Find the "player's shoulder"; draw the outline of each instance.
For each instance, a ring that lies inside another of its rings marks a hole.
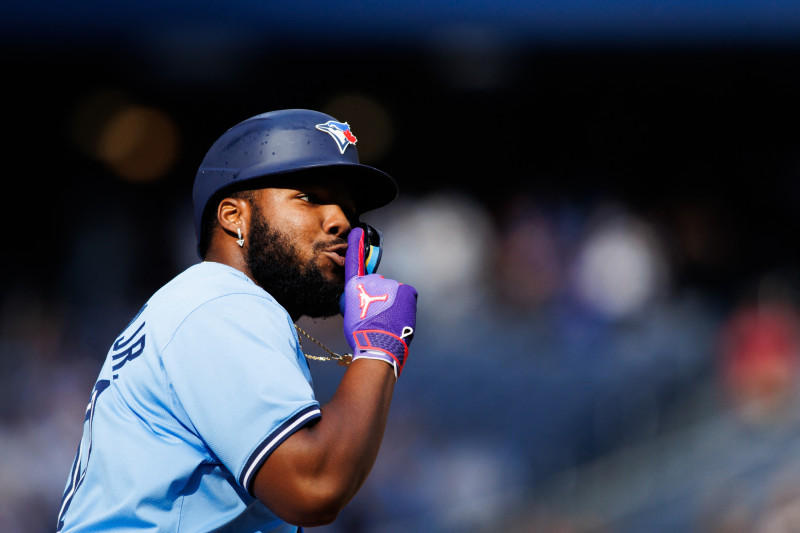
[[[248,276],[236,268],[220,263],[204,261],[191,266],[179,274],[163,287],[161,291],[180,290],[186,287],[191,287],[193,291],[203,289],[209,292],[233,290],[257,293],[263,292]]]
[[[152,307],[160,309],[168,313],[184,316],[211,303],[237,301],[237,305],[242,305],[242,302],[250,302],[255,305],[282,310],[278,303],[266,292],[241,271],[227,265],[211,262],[202,262],[188,268],[174,278],[153,295],[150,300]]]

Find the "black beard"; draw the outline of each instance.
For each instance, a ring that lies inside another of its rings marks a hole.
[[[294,320],[304,315],[314,318],[329,317],[339,313],[339,300],[343,290],[343,282],[332,281],[326,278],[316,264],[301,265],[297,249],[286,234],[270,228],[257,207],[254,212],[246,246],[246,262],[255,282],[277,300],[287,311]],[[335,243],[325,243],[315,247],[319,249],[344,241],[336,238]]]

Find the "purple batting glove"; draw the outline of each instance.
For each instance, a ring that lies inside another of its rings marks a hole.
[[[381,360],[393,365],[396,378],[400,375],[408,355],[408,347],[413,337],[416,317],[417,291],[413,286],[397,282],[376,274],[365,275],[364,254],[364,230],[357,227],[350,230],[345,265],[345,287],[342,302],[344,321],[344,334],[353,351],[353,359],[366,358]]]

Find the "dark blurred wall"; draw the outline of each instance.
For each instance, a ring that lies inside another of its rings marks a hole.
[[[21,278],[52,288],[77,223],[101,203],[130,221],[136,231],[129,244],[141,250],[135,268],[153,275],[142,281],[144,293],[165,279],[160,249],[169,239],[163,216],[177,203],[187,203],[194,173],[207,147],[227,127],[258,112],[285,107],[325,108],[339,97],[355,94],[377,103],[390,120],[390,141],[370,162],[392,173],[406,192],[454,187],[474,194],[501,217],[508,198],[524,190],[549,199],[615,196],[637,211],[660,217],[679,246],[695,232],[695,257],[686,256],[680,271],[685,281],[727,289],[761,269],[796,263],[797,201],[800,190],[800,108],[796,99],[800,83],[800,46],[634,46],[474,45],[461,51],[451,45],[419,45],[359,42],[345,51],[316,42],[255,43],[216,54],[212,43],[197,44],[199,56],[192,56],[193,41],[159,50],[138,48],[110,39],[84,44],[45,42],[6,43],[0,51],[5,92],[4,235],[13,260],[5,262],[7,284]],[[76,131],[82,105],[104,91],[115,91],[130,102],[165,112],[173,122],[179,143],[174,161],[158,179],[136,184],[117,178],[105,164],[80,149]],[[719,248],[714,258],[704,258],[697,246]],[[350,124],[364,131],[370,122]],[[98,231],[104,220],[93,218]],[[366,134],[361,146],[370,147]]]

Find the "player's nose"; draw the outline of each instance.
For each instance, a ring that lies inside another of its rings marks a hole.
[[[340,206],[336,204],[330,204],[325,206],[325,213],[323,225],[323,228],[326,233],[331,235],[335,235],[342,238],[346,238],[352,227],[350,219],[348,217]]]

